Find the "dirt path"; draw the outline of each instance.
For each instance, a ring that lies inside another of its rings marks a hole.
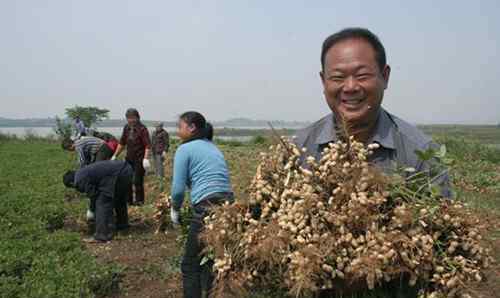
[[[490,218],[490,240],[488,241],[492,250],[491,255],[496,260],[486,274],[488,279],[484,282],[475,285],[472,289],[477,296],[477,298],[500,298],[500,222],[495,218]]]
[[[165,233],[154,234],[155,227],[150,218],[153,209],[151,201],[143,207],[129,207],[129,213],[131,228],[126,231],[118,233],[109,244],[84,244],[89,252],[94,255],[99,263],[106,264],[114,264],[120,266],[122,274],[118,292],[106,297],[111,298],[133,297],[142,298],[171,298],[182,297],[181,279],[179,265],[182,252],[179,248],[178,236],[180,232],[173,230],[169,230]],[[65,229],[80,233],[82,238],[89,237],[87,226],[84,220],[81,216],[79,219],[68,218],[65,225]]]

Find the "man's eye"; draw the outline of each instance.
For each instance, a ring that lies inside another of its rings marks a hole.
[[[336,76],[332,76],[331,75],[330,80],[335,81],[343,81],[344,79],[344,77],[343,76],[335,75]]]
[[[355,77],[360,80],[365,80],[370,78],[370,74],[366,73],[362,73],[364,74],[359,74]]]

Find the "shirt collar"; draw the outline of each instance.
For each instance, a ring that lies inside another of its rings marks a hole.
[[[333,113],[332,113],[325,117],[323,122],[320,127],[320,131],[316,139],[316,144],[326,144],[328,143],[337,141],[337,137],[335,131],[335,117]]]
[[[394,139],[394,135],[396,132],[396,128],[394,123],[387,112],[381,107],[374,134],[369,143],[373,143],[374,142],[378,143],[383,147],[390,149],[395,149]],[[320,131],[316,139],[315,144],[325,144],[339,140],[336,134],[335,123],[335,117],[334,113],[330,113],[324,120],[320,127]]]
[[[385,110],[381,108],[373,137],[371,139],[371,143],[375,142],[379,144],[383,147],[390,149],[395,149],[394,138],[397,129],[393,121],[389,115]]]

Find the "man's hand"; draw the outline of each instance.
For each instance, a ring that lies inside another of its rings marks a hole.
[[[178,211],[176,211],[172,206],[171,209],[171,213],[170,211],[171,220],[174,225],[180,225],[180,215]]]
[[[116,160],[117,158],[116,154],[115,156],[114,154],[111,158],[111,160]]]
[[[167,152],[164,151],[162,154],[162,156],[165,160],[167,156]]]

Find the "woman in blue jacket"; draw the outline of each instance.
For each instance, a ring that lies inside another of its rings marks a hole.
[[[183,114],[179,117],[177,134],[182,143],[175,152],[173,178],[171,192],[172,198],[171,219],[175,224],[179,224],[179,211],[182,205],[185,194],[186,188],[190,188],[190,199],[193,213],[181,266],[183,277],[184,298],[197,298],[202,297],[202,271],[208,272],[200,265],[202,257],[200,255],[203,247],[199,240],[199,235],[203,225],[203,220],[211,206],[221,204],[227,201],[233,201],[233,197],[228,168],[224,156],[212,141],[213,133],[213,128],[200,113],[191,111]],[[207,277],[205,281],[204,290],[209,291],[212,277]]]

